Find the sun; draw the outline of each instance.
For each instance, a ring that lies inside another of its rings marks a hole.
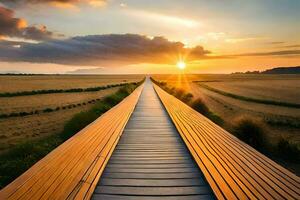
[[[184,61],[178,61],[177,64],[176,64],[178,68],[182,70],[186,68],[186,65]]]

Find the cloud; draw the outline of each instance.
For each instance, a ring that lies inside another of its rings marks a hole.
[[[292,45],[286,45],[276,46],[276,48],[280,48],[291,49],[300,48],[300,45],[298,44],[294,44]]]
[[[46,40],[50,39],[54,36],[53,32],[47,30],[46,26],[27,26],[27,24],[26,20],[19,18],[14,17],[14,11],[10,9],[3,7],[0,6],[0,39],[4,37],[14,37],[27,39],[34,40]]]
[[[241,37],[239,38],[231,38],[225,39],[225,42],[230,43],[236,43],[245,42],[257,40],[263,40],[268,38],[262,37]]]
[[[208,54],[211,53],[200,46],[198,46],[191,48],[185,48],[183,43],[179,42],[173,42],[168,40],[163,37],[156,37],[150,38],[146,36],[134,34],[111,34],[109,35],[94,35],[77,37],[61,40],[52,40],[34,44],[20,44],[18,48],[11,46],[0,47],[0,60],[5,61],[19,61],[43,63],[52,63],[72,65],[85,65],[98,66],[102,64],[111,65],[145,63],[173,63],[177,61],[179,54],[189,60],[194,60],[205,59],[209,57]]]
[[[287,42],[281,41],[275,41],[271,42],[267,42],[266,44],[273,45],[280,45],[285,43]]]
[[[300,44],[285,44],[288,42],[279,41],[277,42],[270,42],[266,44],[275,45],[275,48],[285,48],[289,49],[300,48]]]
[[[282,51],[277,51],[265,52],[251,53],[247,53],[235,55],[232,56],[242,57],[251,56],[293,56],[297,55],[296,56],[300,55],[300,50],[284,50]]]
[[[10,7],[16,7],[32,5],[36,5],[47,4],[59,7],[67,8],[71,8],[79,4],[87,4],[96,7],[102,7],[106,5],[107,1],[108,0],[0,0],[0,4],[1,3]]]
[[[297,45],[291,45],[281,46],[284,48],[300,48],[300,44],[295,44]]]

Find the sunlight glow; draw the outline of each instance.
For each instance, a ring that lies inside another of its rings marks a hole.
[[[177,64],[176,64],[178,68],[183,70],[184,68],[185,70],[186,65],[184,61],[178,61]]]
[[[137,16],[142,19],[142,18],[151,20],[152,21],[154,20],[160,23],[160,24],[163,23],[165,27],[165,25],[167,25],[173,27],[177,27],[196,28],[200,25],[199,21],[194,20],[189,18],[185,18],[177,16],[170,15],[166,15],[159,13],[143,11],[140,10],[128,9],[129,14]]]

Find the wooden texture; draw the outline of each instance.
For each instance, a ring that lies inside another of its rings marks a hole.
[[[191,108],[174,97],[168,94],[159,87],[155,85],[155,89],[168,112],[181,136],[215,194],[218,199],[300,199],[300,178],[274,162],[251,147],[238,139]]]
[[[10,184],[0,191],[0,199],[85,199],[89,199],[109,158],[119,139],[128,120],[134,109],[142,90],[143,86],[140,86],[130,95],[117,105],[104,114],[88,126],[58,147],[41,160]]]
[[[129,121],[125,128],[122,136],[105,169],[92,197],[92,199],[117,200],[117,199],[132,200],[136,199],[140,200],[148,200],[157,199],[165,200],[214,199],[212,191],[200,170],[193,159],[168,115],[155,92],[150,81],[147,81],[138,103]]]

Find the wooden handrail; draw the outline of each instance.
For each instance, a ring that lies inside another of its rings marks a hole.
[[[135,107],[143,87],[143,85],[138,87],[135,91],[118,104],[104,114],[92,123],[65,142],[58,147],[38,162],[10,184],[0,191],[0,199],[88,199],[90,198],[99,179],[122,133],[125,126]]]
[[[202,171],[218,199],[300,199],[300,178],[257,151],[253,148],[240,140],[182,102],[161,89],[158,85],[153,85],[156,91],[161,100],[193,157]]]

